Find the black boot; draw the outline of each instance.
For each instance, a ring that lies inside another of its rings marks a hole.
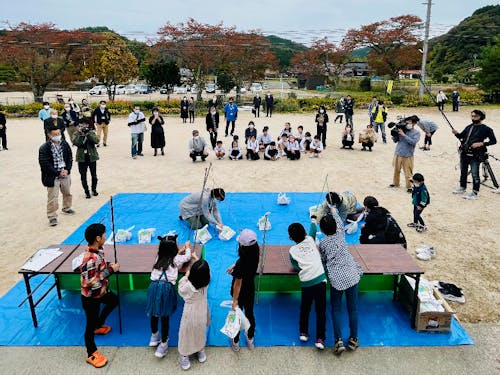
[[[85,190],[86,199],[90,199],[91,197],[90,192],[87,190]]]
[[[95,188],[94,190],[93,188],[92,193],[93,196],[98,196],[98,193]]]

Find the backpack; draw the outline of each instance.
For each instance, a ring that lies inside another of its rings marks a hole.
[[[407,248],[407,242],[403,232],[398,224],[394,218],[389,214],[387,216],[385,229],[384,233],[385,237],[385,243],[392,244],[402,244],[405,249]]]

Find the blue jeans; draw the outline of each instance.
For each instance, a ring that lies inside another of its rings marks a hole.
[[[473,183],[473,191],[477,193],[479,192],[480,184],[480,174],[479,170],[481,161],[480,163],[479,159],[473,156],[469,156],[461,153],[460,160],[460,167],[461,171],[460,180],[460,186],[466,190],[467,184],[467,180],[468,170],[469,164],[470,166]]]
[[[332,287],[330,289],[330,295],[332,310],[332,317],[334,336],[334,342],[342,338],[341,327],[341,306],[342,296],[345,292],[346,297],[348,316],[349,316],[350,338],[358,338],[358,312],[357,308],[358,292],[358,284],[357,284],[343,291],[339,291]]]
[[[144,133],[134,133],[136,134],[131,134],[131,153],[132,157],[142,153],[142,147],[143,143]]]
[[[373,126],[376,133],[378,133],[379,128],[380,128],[382,136],[382,139],[385,144],[386,142],[386,136],[385,127],[385,123],[383,123],[373,122]]]

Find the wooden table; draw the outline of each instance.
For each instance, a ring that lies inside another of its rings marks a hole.
[[[59,300],[62,298],[58,275],[67,274],[78,274],[72,270],[72,260],[86,250],[86,245],[81,245],[75,249],[75,245],[52,245],[47,248],[58,248],[64,253],[39,271],[38,272],[21,269],[17,272],[22,274],[25,282],[27,297],[30,307],[31,314],[34,327],[36,328],[38,324],[35,308],[49,293],[52,289],[56,288]],[[120,266],[120,270],[119,274],[150,274],[157,255],[158,245],[117,245],[117,256]],[[54,281],[41,297],[37,300],[34,298],[30,281],[33,276],[44,275],[54,275]],[[106,262],[114,262],[114,253],[113,246],[105,245],[104,250]],[[191,245],[192,250],[201,258],[202,248],[200,245]],[[188,270],[193,261],[193,260],[183,265],[179,272],[184,273]],[[63,260],[73,251],[72,255],[64,261]]]
[[[349,245],[348,247],[353,257],[362,268],[365,275],[393,275],[394,280],[393,297],[396,300],[399,289],[400,279],[401,275],[406,275],[415,279],[415,289],[413,295],[411,314],[411,323],[413,328],[415,324],[415,320],[418,304],[418,292],[420,277],[424,272],[402,246],[398,244],[376,244],[370,245],[367,244],[363,245]],[[298,273],[293,268],[289,259],[289,251],[290,245],[265,245],[263,275],[293,275]]]

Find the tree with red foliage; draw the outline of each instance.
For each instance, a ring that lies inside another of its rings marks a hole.
[[[315,40],[312,45],[308,50],[294,54],[291,59],[291,64],[292,68],[296,73],[303,74],[309,78],[313,76],[325,76],[331,84],[336,85],[336,81],[342,70],[342,66],[346,59],[347,55],[347,51],[340,47],[339,47],[332,43],[326,37],[324,38]]]
[[[401,69],[417,67],[420,65],[420,54],[418,50],[418,31],[421,27],[422,21],[418,16],[410,15],[402,15],[397,17],[393,17],[388,20],[381,21],[362,26],[358,29],[353,29],[349,30],[343,40],[342,44],[347,50],[351,50],[362,47],[369,47],[368,63],[379,74],[389,74],[392,78],[396,78],[398,73]]]
[[[0,46],[2,50],[0,57],[0,62],[13,67],[20,79],[29,82],[36,102],[41,102],[48,85],[56,81],[64,85],[72,82],[80,77],[80,73],[87,53],[88,57],[88,45],[99,38],[99,35],[76,30],[66,31],[56,29],[54,24],[50,23],[35,24],[21,23],[16,26],[12,27],[0,36]]]

